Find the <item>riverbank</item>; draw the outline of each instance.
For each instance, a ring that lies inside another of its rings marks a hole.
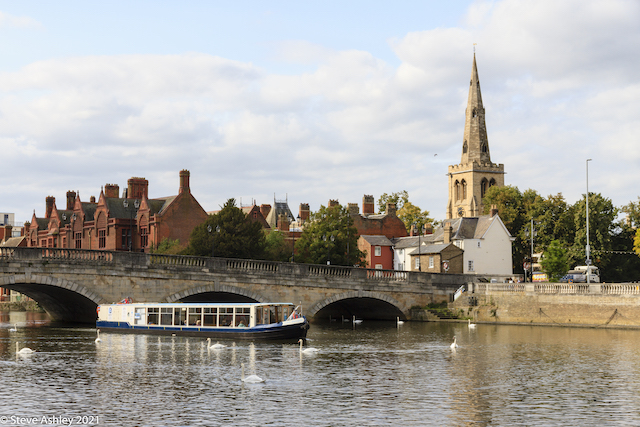
[[[464,294],[455,302],[449,304],[449,308],[459,313],[459,317],[465,321],[469,318],[478,323],[571,327],[640,329],[640,297],[636,295],[578,295],[505,293],[498,294]]]

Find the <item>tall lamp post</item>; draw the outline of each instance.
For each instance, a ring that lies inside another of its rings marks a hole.
[[[586,162],[586,255],[587,277],[587,283],[590,284],[590,266],[591,262],[590,255],[589,232],[589,198],[588,175],[588,162],[593,159],[587,159]]]
[[[421,257],[421,236],[422,232],[424,229],[424,225],[420,227],[420,230],[418,230],[419,243],[418,248],[418,262],[419,272],[421,272],[421,264],[422,266]],[[414,229],[417,229],[417,222],[415,222],[412,224],[414,227]]]
[[[327,265],[330,265],[330,249],[328,244],[327,247]],[[335,236],[330,234],[329,239],[332,242],[336,241],[335,240]],[[323,241],[327,241],[327,236],[325,235],[323,235]]]
[[[211,225],[207,225],[207,229],[208,231],[212,236],[212,249],[211,256],[214,257],[215,238],[215,234],[213,234],[214,229],[213,228]],[[215,230],[216,234],[220,232],[220,227],[218,224],[215,228]]]

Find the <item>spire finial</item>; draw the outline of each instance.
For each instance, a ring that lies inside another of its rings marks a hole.
[[[473,43],[473,48],[474,56],[475,56],[476,49],[475,45],[476,47],[477,43]]]

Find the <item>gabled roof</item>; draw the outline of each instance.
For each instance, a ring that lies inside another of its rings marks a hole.
[[[443,243],[439,243],[437,244],[421,245],[420,247],[413,250],[409,252],[409,255],[414,256],[412,255],[434,254],[442,252],[443,250],[452,245],[452,243],[445,244]],[[458,248],[455,245],[453,246]]]
[[[117,218],[128,219],[135,216],[136,212],[134,205],[136,199],[116,198],[105,198],[105,203],[108,210],[110,218]],[[125,208],[123,203],[126,199],[129,207]],[[139,204],[141,200],[137,200]]]
[[[3,242],[0,243],[0,246],[7,247],[19,247],[21,244],[26,238],[25,236],[21,236],[17,237],[12,237]]]
[[[393,243],[385,236],[375,235],[377,236],[371,235],[361,235],[360,238],[362,238],[368,243],[372,246],[393,246]]]

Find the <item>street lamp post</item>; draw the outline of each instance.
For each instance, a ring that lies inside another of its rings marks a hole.
[[[421,272],[421,268],[422,264],[421,259],[421,235],[424,228],[424,225],[423,225],[418,232],[419,241],[418,250],[418,260],[419,272]],[[417,224],[415,221],[412,225],[414,226],[414,229],[417,229]]]
[[[587,159],[586,162],[586,255],[587,277],[587,284],[591,283],[590,282],[590,266],[591,262],[590,255],[589,232],[589,198],[588,175],[588,162],[593,159]]]
[[[215,234],[213,234],[214,229],[213,229],[211,225],[207,225],[207,229],[208,231],[212,236],[212,251],[211,256],[214,257],[215,238]],[[219,225],[215,227],[215,230],[216,234],[220,232],[220,227]]]
[[[327,265],[330,265],[330,252],[329,245],[327,245]],[[329,236],[329,241],[333,242],[335,241],[335,237],[336,236],[333,235]],[[327,241],[327,236],[325,235],[323,235],[323,240],[326,241]]]

